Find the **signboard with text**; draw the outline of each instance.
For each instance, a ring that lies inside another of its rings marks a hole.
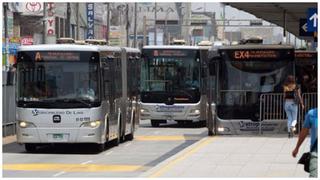
[[[313,34],[312,32],[308,32],[307,27],[307,19],[300,19],[299,24],[299,36],[311,36],[312,38]]]
[[[317,32],[318,21],[317,8],[310,8],[308,9],[307,24],[307,31],[310,32]]]
[[[86,3],[87,17],[87,28],[88,26],[87,33],[87,39],[94,39],[94,3]]]
[[[21,45],[33,45],[33,37],[31,36],[28,36],[21,38]]]

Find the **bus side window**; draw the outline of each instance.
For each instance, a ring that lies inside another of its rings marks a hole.
[[[219,58],[217,57],[212,58],[209,62],[209,72],[210,76],[215,76],[217,72],[217,68],[216,70],[217,66],[216,68],[218,61],[219,63]]]
[[[104,97],[107,98],[110,94],[110,71],[109,73],[110,69],[110,62],[107,61],[112,61],[113,57],[109,57],[107,58],[102,58],[103,74],[103,87]]]

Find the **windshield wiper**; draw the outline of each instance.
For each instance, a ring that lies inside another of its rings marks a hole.
[[[179,89],[178,92],[182,92],[183,93],[189,97],[191,100],[193,97],[193,95],[186,90],[182,89]]]
[[[86,101],[81,99],[76,99],[64,98],[62,99],[55,99],[56,102],[66,102],[64,103],[73,102],[79,102],[86,105],[86,106],[91,107],[91,103],[87,103]]]
[[[90,104],[92,103],[87,103],[85,100],[79,99],[71,99],[77,102],[79,102],[88,106],[89,107],[93,106]]]

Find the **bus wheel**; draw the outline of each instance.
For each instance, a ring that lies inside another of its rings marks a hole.
[[[119,125],[118,130],[117,137],[114,141],[116,142],[114,143],[116,147],[117,146],[120,144],[121,140],[121,135],[122,137],[121,132],[121,115],[120,117]]]
[[[134,138],[134,130],[135,120],[134,122],[135,117],[135,113],[133,113],[133,119],[131,125],[131,133],[127,135],[126,136],[126,140],[132,141]]]
[[[160,124],[159,121],[155,120],[151,120],[151,123],[152,127],[159,127]]]
[[[32,144],[28,143],[29,144],[25,144],[25,148],[27,152],[35,152],[37,148],[36,144]]]
[[[101,144],[95,144],[97,152],[101,152],[105,150],[105,143]]]
[[[212,130],[208,130],[208,136],[213,136],[214,134]]]
[[[126,136],[126,139],[130,141],[132,141],[134,138],[134,132],[132,131],[131,133]]]

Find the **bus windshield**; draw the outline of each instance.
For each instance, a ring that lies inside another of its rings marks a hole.
[[[230,55],[231,53],[222,52],[222,58],[220,63],[219,78],[220,78],[219,85],[219,93],[218,95],[220,108],[218,108],[218,116],[223,119],[247,119],[258,120],[259,106],[259,99],[261,94],[266,93],[282,93],[282,85],[288,75],[292,74],[293,61],[289,57],[285,57],[273,59],[237,59]]]
[[[50,108],[73,107],[87,107],[99,101],[98,80],[98,62],[81,61],[75,62],[63,61],[43,61],[35,62],[26,60],[17,63],[17,96],[18,106],[28,107],[45,107]],[[21,55],[20,57],[24,56],[24,60],[28,55]]]
[[[295,54],[295,69],[296,73],[297,83],[301,85],[302,94],[303,93],[310,93],[317,92],[317,63],[318,59],[317,56],[317,52],[311,51],[312,52],[306,51],[307,52],[301,51],[296,51]]]
[[[169,93],[176,93],[186,97],[184,98],[193,101],[199,101],[198,95],[200,84],[200,59],[199,54],[197,50],[177,49],[155,49],[149,50],[144,50],[144,59],[142,63],[142,67],[141,86],[142,92],[156,93],[157,92],[162,94]]]

